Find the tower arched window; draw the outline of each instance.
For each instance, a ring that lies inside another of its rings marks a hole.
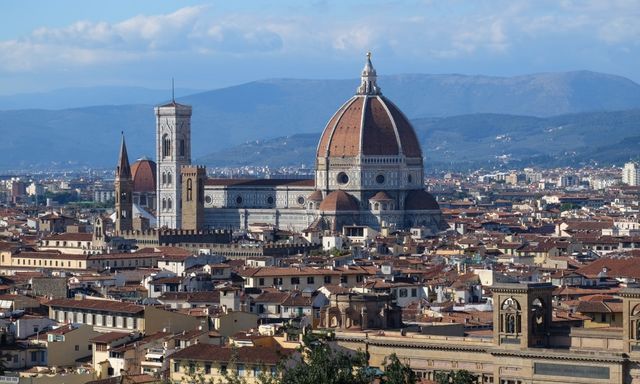
[[[163,172],[162,174],[161,181],[162,179],[162,183],[163,185],[167,183],[166,172]]]
[[[188,178],[186,182],[186,201],[192,201],[193,197],[193,193],[192,180],[191,178]]]
[[[532,321],[531,328],[534,333],[541,333],[545,331],[546,325],[546,321],[545,310],[544,305],[541,299],[537,298],[532,301],[531,307],[531,315]]]
[[[164,134],[162,137],[162,156],[163,158],[170,157],[171,147],[171,141],[168,134]]]
[[[172,174],[173,173],[169,172],[167,174],[167,184],[170,185],[172,184]]]
[[[167,208],[168,210],[172,210],[172,200],[173,199],[169,198],[167,200]]]
[[[521,308],[519,302],[512,298],[508,298],[504,300],[501,306],[500,331],[504,333],[517,335],[517,334],[521,333]]]
[[[165,210],[167,209],[167,202],[166,198],[162,198],[162,209]]]
[[[180,156],[184,156],[185,154],[185,141],[184,139],[180,139],[179,142],[179,154]]]

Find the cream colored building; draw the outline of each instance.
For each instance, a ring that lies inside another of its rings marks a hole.
[[[629,289],[622,292],[624,311],[622,328],[597,329],[571,328],[552,322],[551,292],[555,287],[545,283],[521,283],[517,284],[502,284],[492,287],[494,307],[494,332],[470,332],[464,337],[442,336],[384,331],[337,330],[335,334],[336,344],[354,350],[366,350],[370,356],[370,365],[382,367],[385,358],[394,352],[422,377],[433,379],[436,371],[467,370],[479,376],[479,383],[511,384],[578,383],[590,384],[601,383],[640,383],[640,289]]]

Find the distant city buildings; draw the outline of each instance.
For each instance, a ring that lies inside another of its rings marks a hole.
[[[638,186],[640,182],[640,168],[637,162],[629,162],[624,165],[622,172],[622,183],[632,186]]]

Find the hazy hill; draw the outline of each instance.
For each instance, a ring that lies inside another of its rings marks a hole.
[[[379,81],[384,94],[396,103],[415,124],[430,162],[461,162],[502,155],[521,156],[541,156],[554,147],[572,150],[591,145],[609,145],[626,137],[637,136],[637,111],[606,114],[598,111],[640,109],[640,85],[621,77],[584,71],[508,77],[445,75],[402,75],[381,77]],[[177,101],[193,105],[192,137],[194,158],[202,158],[211,163],[251,162],[257,164],[286,162],[287,154],[282,152],[282,139],[269,140],[289,136],[287,150],[300,151],[300,159],[315,149],[316,139],[333,113],[354,93],[359,80],[302,80],[278,79],[261,81],[180,97]],[[69,89],[41,96],[0,97],[4,109],[11,105],[38,105],[42,108],[55,108],[57,97],[59,105],[90,103],[119,104],[135,101],[136,104],[100,106],[56,110],[28,109],[0,111],[0,131],[4,134],[0,144],[0,167],[33,165],[44,166],[54,163],[71,163],[110,167],[115,163],[120,130],[125,131],[131,156],[154,155],[155,125],[153,105],[167,101],[166,91],[152,91],[141,89],[101,89],[94,91]],[[497,135],[508,135],[508,143],[496,142]],[[563,126],[550,136],[541,132]],[[261,144],[253,144],[249,147],[235,146],[258,140]],[[276,152],[273,158],[264,155],[270,151]],[[303,138],[302,142],[294,145],[294,141]],[[547,120],[552,114],[561,116]]]
[[[493,114],[477,114],[438,118],[425,118],[412,121],[422,145],[427,167],[456,167],[502,164],[507,160],[511,164],[567,165],[582,163],[620,163],[639,153],[640,109],[614,112],[598,112],[564,115],[547,118]],[[199,158],[197,162],[213,166],[268,165],[275,166],[303,164],[313,166],[316,147],[320,132],[313,134],[301,134],[265,140],[251,141]]]
[[[9,95],[0,95],[0,110],[31,109],[66,109],[102,105],[153,104],[171,97],[171,89],[161,90],[136,87],[100,86],[98,87],[74,87],[58,89],[46,92],[38,92]],[[175,93],[176,97],[202,92],[202,90],[176,88]]]

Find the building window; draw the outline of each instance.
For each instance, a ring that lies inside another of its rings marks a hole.
[[[169,198],[167,200],[167,208],[168,210],[172,210],[172,200],[173,199]]]
[[[163,158],[169,157],[170,156],[171,146],[171,142],[167,134],[164,134],[162,138],[162,154]]]
[[[192,201],[193,196],[192,179],[190,178],[188,178],[186,184],[186,189],[187,187],[186,194],[186,201]]]
[[[243,376],[245,375],[245,371],[244,366],[243,364],[238,364],[237,367],[237,375],[239,376]]]
[[[74,349],[76,350],[74,351],[79,351],[79,345],[75,345]]]
[[[273,285],[279,286],[277,285],[282,285],[283,281],[282,278],[273,278]]]
[[[314,284],[314,278],[313,276],[309,276],[308,278],[307,276],[307,284]]]
[[[300,284],[300,280],[299,277],[291,277],[291,284]]]
[[[332,279],[332,277],[330,276],[324,276],[324,283],[326,284],[330,284]]]
[[[376,176],[376,183],[381,184],[383,184],[385,181],[385,176],[381,174],[380,174]]]
[[[399,290],[399,297],[406,297],[408,296],[408,292],[407,289],[403,288]]]
[[[205,363],[205,372],[203,373],[207,374],[211,374],[211,363]]]
[[[244,199],[240,196],[237,196],[236,198],[236,202],[238,205],[242,204],[243,200]]]
[[[417,297],[417,290],[416,288],[412,288],[411,291],[411,297]]]
[[[265,278],[259,278],[258,283],[259,281],[259,286],[263,286],[265,282],[264,279]]]
[[[337,181],[338,183],[343,185],[348,183],[349,181],[349,177],[346,173],[342,172],[340,172],[337,177]]]
[[[175,361],[174,362],[173,368],[174,372],[179,372],[180,370],[180,366],[179,362]]]

